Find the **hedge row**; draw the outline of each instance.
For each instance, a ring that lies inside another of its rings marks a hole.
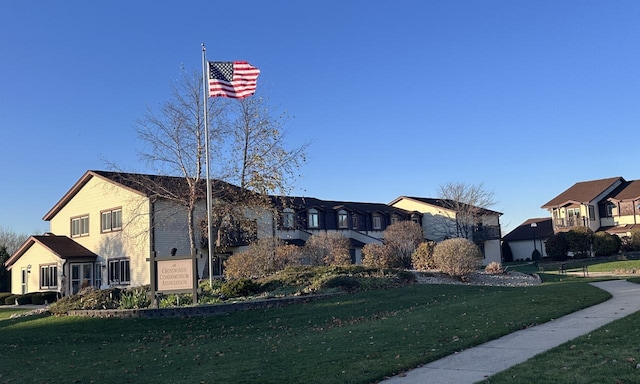
[[[13,294],[8,292],[0,292],[0,305],[16,305],[14,304],[23,305],[30,304],[41,305],[55,302],[58,297],[58,292],[52,291],[47,291],[45,292],[38,292],[30,293],[22,295]]]

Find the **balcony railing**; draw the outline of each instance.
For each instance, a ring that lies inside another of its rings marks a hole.
[[[582,217],[570,217],[566,218],[554,218],[553,220],[554,228],[572,228],[576,227],[583,226],[585,225],[584,221]]]
[[[490,240],[499,240],[501,237],[500,225],[492,225],[479,227],[474,228],[473,239],[474,241],[479,242]]]

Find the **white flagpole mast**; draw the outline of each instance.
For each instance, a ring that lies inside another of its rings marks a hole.
[[[206,169],[207,217],[207,235],[209,266],[209,276],[210,288],[213,288],[213,263],[214,259],[213,254],[212,223],[212,188],[211,184],[209,159],[210,155],[209,146],[209,131],[208,108],[208,101],[209,97],[208,90],[208,72],[206,57],[206,51],[205,44],[202,42],[203,81],[204,113],[205,135],[205,164]]]

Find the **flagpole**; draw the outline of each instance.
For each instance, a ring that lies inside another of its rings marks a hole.
[[[206,56],[206,48],[204,43],[202,43],[203,82],[204,113],[205,135],[205,156],[206,178],[206,185],[207,217],[207,237],[209,265],[209,277],[210,287],[212,290],[213,284],[213,250],[212,227],[212,188],[211,184],[209,159],[210,155],[209,146],[209,130],[208,107],[208,101],[209,97],[208,92],[208,75]]]

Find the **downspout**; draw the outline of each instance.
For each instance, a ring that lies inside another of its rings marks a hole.
[[[157,195],[154,195],[149,198],[149,223],[150,227],[149,231],[150,253],[149,261],[150,263],[150,289],[152,308],[158,308],[158,304],[156,292],[157,291],[156,274],[157,274],[156,267],[156,260],[155,237],[155,202],[157,199]]]

